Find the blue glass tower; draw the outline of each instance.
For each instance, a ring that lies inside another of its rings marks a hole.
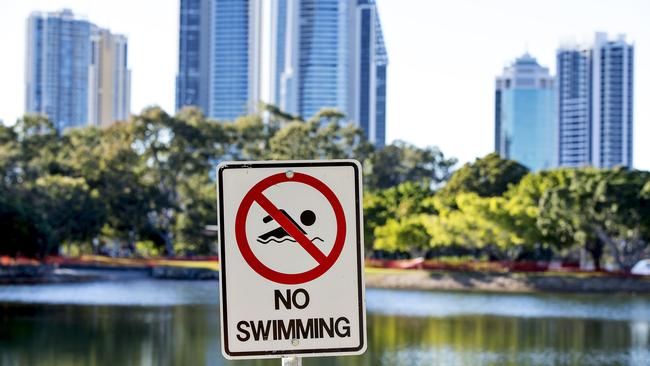
[[[385,142],[386,73],[388,60],[375,0],[360,0],[353,2],[345,0],[274,0],[272,7],[273,27],[271,53],[271,103],[292,114],[310,118],[323,108],[335,108],[346,114],[347,120],[358,124],[364,131],[369,140],[382,147]]]
[[[73,127],[86,125],[88,117],[88,79],[91,47],[90,38],[93,25],[86,20],[77,17],[68,9],[59,12],[41,13],[35,12],[30,15],[27,22],[26,97],[26,112],[46,114],[53,122],[58,131]]]
[[[259,85],[261,7],[259,0],[181,0],[179,39],[179,69],[176,81],[176,109],[191,105],[198,106],[210,117],[220,120],[232,120],[249,112],[259,100]]]
[[[534,58],[526,54],[519,58],[509,67],[505,68],[503,74],[496,79],[495,98],[496,102],[495,115],[495,151],[505,158],[516,160],[534,171],[552,168],[557,166],[557,158],[556,97],[553,78],[549,74],[548,69],[540,66]]]
[[[272,76],[270,82],[271,86],[270,89],[271,98],[270,103],[280,107],[280,102],[281,96],[287,92],[282,89],[283,82],[282,77],[285,70],[286,64],[287,49],[286,45],[288,33],[288,24],[293,24],[292,19],[288,19],[288,7],[289,5],[287,0],[276,0],[272,3],[271,18],[271,27],[273,34],[270,47],[271,51],[270,68]]]
[[[557,53],[559,100],[559,163],[563,166],[577,167],[586,165],[607,168],[618,166],[633,167],[633,68],[634,46],[625,42],[624,35],[615,40],[608,40],[606,33],[597,33],[592,44],[584,45],[571,45],[561,47]]]
[[[211,78],[209,102],[209,114],[212,118],[231,120],[242,115],[251,110],[258,101],[260,52],[259,47],[260,11],[258,2],[254,0],[216,0],[214,5],[211,48]]]
[[[206,114],[208,110],[208,90],[209,80],[208,76],[209,56],[209,50],[210,16],[206,16],[211,10],[212,0],[180,0],[179,52],[179,69],[176,79],[176,110],[186,106],[199,106]]]
[[[297,55],[299,73],[296,78],[295,85],[295,113],[306,118],[311,117],[323,108],[337,108],[343,111],[348,111],[349,90],[347,84],[349,77],[349,25],[348,21],[349,1],[333,0],[303,0],[298,3],[299,19],[297,43],[300,50]]]
[[[359,25],[359,32],[356,36],[358,41],[358,57],[357,61],[358,83],[358,97],[356,119],[370,141],[379,147],[383,147],[385,143],[386,115],[386,76],[388,60],[378,13],[374,0],[358,0],[357,18]]]

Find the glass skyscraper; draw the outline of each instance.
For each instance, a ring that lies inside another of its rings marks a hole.
[[[359,0],[359,6],[357,12],[359,27],[359,34],[356,34],[358,55],[357,63],[358,77],[358,98],[355,118],[370,140],[380,147],[384,146],[385,142],[386,116],[386,82],[388,59],[383,37],[383,34],[377,10],[373,0]]]
[[[105,125],[128,118],[130,111],[130,71],[127,64],[127,38],[121,35],[111,34],[109,30],[99,28],[85,19],[75,16],[71,10],[65,9],[61,11],[45,13],[35,12],[30,15],[27,21],[26,96],[26,112],[46,114],[60,132],[67,128],[89,125]]]
[[[232,120],[251,111],[259,100],[261,5],[259,0],[180,0],[179,70],[176,81],[176,109],[190,105],[199,106],[207,116],[221,120]]]
[[[215,0],[180,0],[179,52],[179,68],[176,80],[176,109],[178,110],[184,106],[190,105],[200,107],[206,114],[208,111],[208,96],[210,51],[209,43],[210,39],[211,4]]]
[[[557,72],[559,96],[558,110],[559,118],[559,165],[572,167],[591,166],[607,168],[619,165],[629,167],[633,167],[633,108],[633,66],[634,48],[621,36],[615,40],[608,40],[606,33],[597,33],[592,44],[584,45],[567,45],[560,48],[557,53]]]
[[[534,57],[526,54],[519,58],[510,66],[505,68],[502,75],[496,78],[495,95],[495,151],[505,158],[516,160],[534,171],[552,168],[557,166],[557,134],[556,111],[556,94],[554,80],[549,74],[548,68],[540,66]]]
[[[88,82],[91,48],[90,38],[93,25],[87,21],[74,15],[71,10],[65,10],[47,13],[33,12],[27,20],[26,99],[26,112],[41,113],[46,114],[53,122],[58,131],[68,128],[85,125],[88,120]]]
[[[371,0],[361,0],[353,2],[346,0],[274,0],[272,4],[271,73],[271,102],[286,112],[306,118],[310,118],[323,108],[335,108],[345,113],[348,120],[359,124],[371,141],[380,146],[385,143],[385,112],[387,55],[375,2]]]

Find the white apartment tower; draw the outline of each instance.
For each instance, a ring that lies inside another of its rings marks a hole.
[[[559,122],[559,162],[561,166],[577,167],[582,166],[592,166],[606,168],[617,166],[633,167],[633,88],[634,46],[626,41],[623,35],[615,39],[609,39],[605,33],[597,33],[593,41],[587,44],[578,45],[574,44],[562,46],[557,53],[558,118]]]

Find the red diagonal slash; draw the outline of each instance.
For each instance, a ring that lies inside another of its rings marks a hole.
[[[266,198],[262,192],[259,192],[254,198],[257,203],[293,238],[320,264],[322,264],[326,261],[327,257],[287,218],[271,201]]]

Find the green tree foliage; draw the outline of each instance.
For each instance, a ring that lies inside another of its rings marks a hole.
[[[503,159],[496,153],[492,153],[472,163],[468,163],[454,173],[442,190],[441,194],[449,196],[464,192],[473,192],[482,197],[489,197],[500,196],[507,190],[510,185],[517,184],[528,172],[527,168],[515,161],[511,160]]]
[[[39,216],[38,222],[47,239],[46,246],[46,253],[56,253],[56,249],[62,241],[80,242],[88,241],[98,234],[104,221],[104,213],[99,197],[98,191],[90,188],[84,178],[75,178],[57,175],[50,175],[38,178],[28,196],[33,206],[38,207],[37,212]]]
[[[391,252],[408,252],[413,257],[420,257],[429,247],[431,237],[425,226],[426,215],[413,215],[400,219],[395,219],[391,218],[383,225],[376,228],[375,233],[376,237],[375,244],[375,249]]]
[[[344,116],[336,111],[324,109],[307,122],[300,120],[294,120],[286,123],[269,141],[269,158],[279,160],[310,159],[341,159],[354,157],[363,161],[371,148],[363,138],[361,130],[351,124],[343,125],[339,122]]]
[[[24,256],[35,257],[41,254],[41,248],[46,247],[46,239],[37,226],[36,218],[26,205],[22,204],[15,196],[3,190],[0,190],[0,232],[3,236],[0,248],[0,254],[5,254],[13,256]]]
[[[526,243],[516,231],[509,230],[499,223],[501,218],[507,215],[505,208],[505,199],[501,197],[481,197],[475,193],[460,193],[455,198],[454,207],[450,207],[437,197],[434,201],[437,213],[436,215],[431,215],[426,222],[426,227],[432,239],[430,243],[431,247],[442,246],[449,246],[484,249],[490,255],[497,257],[502,253],[515,250]]]
[[[354,124],[341,122],[344,116],[336,110],[325,109],[308,120],[287,114],[272,106],[261,105],[262,114],[241,117],[233,121],[210,121],[197,108],[185,108],[173,117],[157,107],[148,108],[128,121],[101,128],[90,127],[66,130],[59,135],[46,117],[29,114],[10,127],[0,126],[0,215],[3,219],[0,230],[12,240],[0,243],[0,253],[38,255],[58,252],[62,244],[90,247],[89,242],[110,241],[132,251],[146,246],[148,251],[168,254],[216,254],[215,238],[205,230],[206,225],[216,225],[215,165],[224,160],[305,159],[331,159],[354,158],[369,166],[374,163],[376,171],[383,150],[376,151]],[[395,169],[400,172],[394,182],[405,183],[393,191],[380,194],[383,207],[406,214],[425,212],[416,202],[430,195],[430,181],[439,182],[453,162],[433,148],[423,150],[401,143],[391,147],[391,154],[404,158],[406,162]],[[364,176],[379,185],[380,180],[371,173]],[[378,214],[376,222],[385,223],[386,215]]]
[[[507,233],[511,233],[513,240],[513,245],[496,245],[502,249],[509,258],[516,258],[523,254],[538,251],[546,252],[553,250],[560,252],[567,248],[546,236],[541,232],[537,224],[539,213],[539,202],[544,193],[549,189],[566,185],[567,181],[567,173],[571,170],[559,169],[560,170],[544,171],[524,176],[517,184],[510,185],[508,190],[500,197],[488,197],[496,208],[491,210],[490,220]]]
[[[396,221],[402,218],[425,213],[431,214],[435,212],[432,201],[431,203],[433,191],[428,180],[420,182],[405,182],[397,186],[382,190],[366,191],[363,198],[364,218],[364,236],[366,244],[370,250],[375,239],[375,231],[384,225],[390,220]],[[390,246],[384,248],[374,247],[377,249],[393,251],[389,248],[398,248]],[[384,239],[386,239],[386,235],[384,231]]]
[[[554,242],[566,247],[576,244],[583,246],[592,256],[596,268],[600,269],[602,256],[607,248],[620,268],[629,269],[639,260],[650,255],[650,197],[647,190],[650,182],[650,173],[633,171],[618,168],[611,170],[585,169],[568,172],[569,184],[548,189],[541,198],[538,225],[542,232]]]
[[[453,158],[446,158],[438,148],[432,147],[421,149],[405,142],[399,141],[385,147],[370,156],[364,167],[365,177],[365,185],[371,189],[382,189],[396,186],[404,182],[413,181],[418,182],[427,180],[434,184],[438,184],[447,180],[450,174],[450,170],[457,160]]]
[[[525,239],[521,229],[526,223],[518,222],[523,218],[527,218],[528,211],[517,212],[520,216],[513,219],[512,213],[522,209],[503,195],[509,187],[513,186],[527,174],[527,169],[514,161],[501,159],[497,154],[491,154],[473,163],[467,164],[453,174],[445,186],[436,193],[434,198],[426,201],[433,212],[423,222],[431,239],[429,244],[430,248],[441,247],[460,247],[470,249],[480,249],[494,257],[505,256],[514,257],[529,243]]]
[[[217,250],[215,243],[215,237],[207,234],[205,230],[205,225],[210,224],[215,224],[217,221],[217,203],[215,197],[215,187],[214,182],[205,175],[196,175],[188,178],[188,181],[179,188],[180,199],[179,205],[180,209],[176,216],[175,225],[173,230],[176,235],[175,246],[184,253],[204,254],[217,255]]]
[[[147,253],[182,254],[216,254],[215,238],[204,228],[216,224],[215,165],[224,160],[311,159],[357,158],[364,168],[364,235],[368,254],[377,251],[407,253],[417,257],[444,247],[483,253],[495,258],[521,258],[541,248],[561,255],[578,250],[588,250],[598,268],[606,257],[626,270],[639,259],[650,255],[650,173],[620,169],[561,169],[530,173],[521,164],[491,154],[451,173],[455,160],[445,157],[436,147],[422,149],[400,141],[376,150],[354,124],[340,123],[344,117],[339,111],[326,109],[306,121],[264,104],[261,114],[244,116],[233,121],[210,121],[197,108],[186,108],[173,116],[154,106],[127,121],[104,128],[88,127],[57,133],[46,117],[29,114],[10,127],[0,126],[0,233],[5,239],[0,242],[0,254],[39,256],[58,252],[61,245],[90,248],[89,242],[112,241],[133,251],[145,247]]]
[[[451,178],[448,185],[437,192],[428,192],[412,201],[401,197],[392,202],[384,197],[394,193],[395,188],[376,191],[366,195],[364,206],[370,231],[366,233],[366,240],[374,241],[372,248],[398,252],[422,253],[439,247],[460,248],[481,252],[493,258],[528,258],[552,251],[560,256],[580,249],[589,252],[597,269],[601,267],[603,257],[607,255],[622,269],[628,269],[640,259],[650,256],[650,173],[620,169],[560,169],[527,174],[521,166],[491,155],[457,171]],[[422,225],[429,239],[428,245],[422,246],[423,235],[416,239],[411,233],[415,223]],[[391,207],[401,207],[395,201],[414,202],[415,208],[407,203],[408,210],[397,211]]]

